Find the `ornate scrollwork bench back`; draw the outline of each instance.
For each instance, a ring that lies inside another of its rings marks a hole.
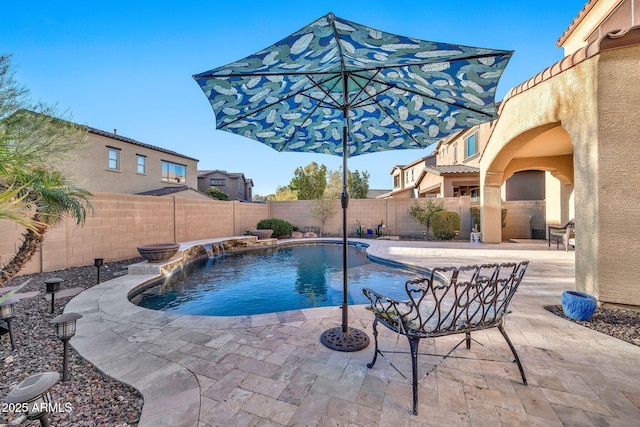
[[[504,321],[510,303],[527,269],[528,261],[517,263],[488,264],[458,267],[434,268],[428,277],[423,277],[406,282],[407,300],[394,300],[368,288],[362,289],[370,302],[370,308],[375,316],[373,326],[375,341],[375,351],[373,360],[367,367],[373,367],[379,354],[388,361],[378,346],[377,322],[381,323],[396,333],[408,336],[412,358],[413,413],[417,415],[417,363],[419,339],[464,333],[465,337],[430,370],[420,380],[433,371],[438,365],[464,342],[469,350],[471,343],[471,332],[491,328],[498,328],[509,346],[519,369],[524,384],[526,384],[525,374],[517,354],[503,327]]]

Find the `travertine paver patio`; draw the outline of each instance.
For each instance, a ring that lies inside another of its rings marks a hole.
[[[546,243],[509,243],[494,245],[368,240],[370,255],[421,266],[456,265],[485,262],[531,260],[529,268],[512,305],[506,328],[523,362],[529,385],[523,386],[515,364],[473,360],[482,347],[473,344],[471,351],[459,350],[459,354],[472,359],[448,359],[420,384],[419,416],[411,416],[411,386],[382,359],[370,370],[366,366],[373,356],[373,344],[361,352],[343,353],[327,349],[318,341],[322,331],[340,324],[340,308],[319,308],[263,315],[229,318],[173,315],[140,308],[127,301],[127,291],[153,276],[131,275],[120,277],[83,292],[68,304],[65,311],[84,314],[71,345],[102,371],[141,390],[145,401],[140,426],[361,425],[401,425],[557,426],[639,425],[640,417],[640,348],[565,320],[545,311],[543,305],[558,304],[563,290],[574,289],[574,253],[547,248]],[[497,330],[474,333],[474,338],[508,356],[508,348]],[[350,324],[371,333],[372,314],[359,305],[350,308]],[[381,341],[386,347],[408,348],[407,340],[381,328]],[[422,351],[447,350],[456,338],[444,337],[433,341],[423,340]],[[395,361],[404,367],[411,366],[407,355],[397,355]],[[429,369],[429,358],[422,357],[422,369]]]

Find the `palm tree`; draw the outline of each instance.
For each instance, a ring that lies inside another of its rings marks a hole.
[[[86,142],[86,128],[63,119],[56,106],[29,102],[28,97],[29,91],[15,80],[15,74],[10,55],[0,55],[0,220],[13,221],[26,229],[21,246],[9,263],[0,267],[0,286],[16,274],[31,258],[43,241],[45,232],[59,223],[67,216],[71,216],[80,224],[85,220],[87,211],[90,207],[88,191],[69,185],[63,176],[54,167],[60,160],[69,158],[72,151],[83,147]]]
[[[12,221],[28,229],[35,231],[36,229],[36,224],[28,217],[23,214],[30,207],[25,200],[26,194],[19,195],[23,189],[24,190],[25,186],[15,188],[10,186],[0,193],[0,220],[7,220]]]
[[[41,168],[36,168],[30,171],[21,173],[14,177],[14,181],[17,186],[17,199],[28,204],[31,213],[30,220],[34,226],[28,229],[22,234],[23,240],[17,252],[8,263],[0,267],[0,286],[16,275],[33,256],[43,241],[46,231],[61,223],[65,218],[70,217],[76,221],[77,225],[83,224],[86,219],[87,211],[92,208],[89,199],[91,195],[88,191],[68,184],[67,180],[57,171],[52,171]],[[8,188],[0,188],[6,192]]]

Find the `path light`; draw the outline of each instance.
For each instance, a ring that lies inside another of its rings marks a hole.
[[[101,283],[100,282],[100,269],[104,264],[104,258],[100,257],[94,259],[94,264],[97,269],[97,284]]]
[[[12,350],[15,350],[15,342],[12,327],[12,322],[15,317],[15,304],[19,301],[16,299],[10,298],[0,303],[0,335],[8,332],[9,334]]]
[[[76,329],[76,321],[83,316],[77,313],[65,313],[55,317],[49,323],[56,325],[56,333],[59,339],[63,341],[64,348],[63,353],[63,376],[62,381],[67,382],[68,362],[68,341],[75,335]]]
[[[17,385],[6,397],[6,403],[11,404],[26,404],[25,409],[26,415],[28,419],[33,420],[39,419],[42,427],[49,427],[48,412],[52,406],[52,399],[49,390],[59,379],[60,375],[56,372],[44,372],[28,377]]]
[[[51,312],[53,315],[54,311],[55,293],[59,291],[61,284],[63,280],[60,278],[50,278],[45,280],[46,288],[46,293],[51,294]]]

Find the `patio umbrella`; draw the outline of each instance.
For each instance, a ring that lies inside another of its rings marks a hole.
[[[424,148],[453,132],[494,119],[497,115],[494,98],[497,83],[513,52],[427,41],[391,34],[339,18],[330,13],[269,47],[243,59],[193,76],[208,98],[216,115],[216,128],[257,140],[279,151],[315,152],[342,156],[343,190],[341,197],[343,216],[343,283],[342,326],[324,331],[320,339],[327,347],[342,351],[355,351],[368,346],[369,338],[365,333],[348,325],[347,281],[347,159],[354,156],[387,150]]]

